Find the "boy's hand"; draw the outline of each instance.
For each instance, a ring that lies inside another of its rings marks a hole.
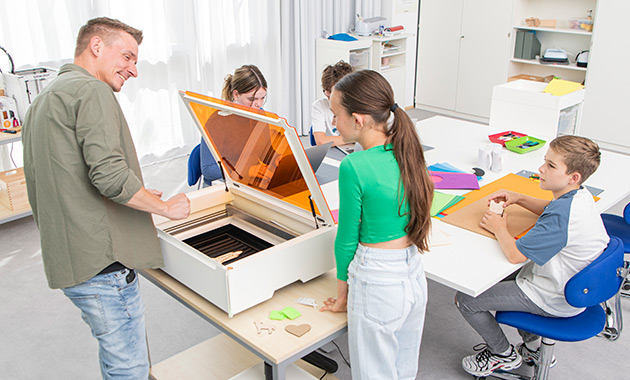
[[[496,235],[499,231],[503,230],[507,230],[507,215],[505,214],[502,216],[491,211],[487,210],[481,220],[480,226],[485,229]]]
[[[508,191],[502,191],[491,195],[488,199],[488,207],[492,201],[499,202],[504,202],[503,208],[505,208],[512,204],[516,204],[519,198],[518,194]]]

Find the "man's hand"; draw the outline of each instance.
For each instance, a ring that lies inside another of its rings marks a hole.
[[[159,198],[161,198],[163,194],[163,192],[153,189],[147,189],[147,191],[148,191],[152,194],[158,197]]]
[[[172,197],[166,201],[167,207],[166,215],[169,219],[176,220],[183,219],[189,216],[190,212],[190,201],[186,195],[181,193]]]

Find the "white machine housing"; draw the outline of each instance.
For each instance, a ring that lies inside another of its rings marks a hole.
[[[225,184],[217,185],[187,194],[191,202],[191,215],[183,221],[173,221],[160,217],[155,218],[165,264],[164,271],[232,316],[272,297],[275,291],[298,280],[305,282],[331,270],[335,264],[333,249],[336,232],[336,225],[300,141],[296,130],[275,114],[188,92],[181,92],[181,96],[214,157],[221,157],[219,163],[225,175]],[[264,241],[270,247],[221,264],[214,260],[215,252],[203,252],[190,244],[204,234],[214,234],[216,229],[234,227]],[[230,145],[244,145],[233,160],[227,153]],[[290,178],[286,183],[273,187],[275,175]],[[282,163],[287,161],[294,170],[289,177]],[[263,164],[251,165],[244,162],[254,156]],[[238,129],[246,124],[251,126],[251,135]],[[257,156],[256,147],[265,146],[265,152]],[[283,195],[278,193],[288,189],[290,193]]]

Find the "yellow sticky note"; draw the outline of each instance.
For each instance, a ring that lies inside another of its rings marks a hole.
[[[556,96],[560,96],[585,88],[582,84],[575,82],[559,79],[552,79],[546,87],[543,92],[551,94]]]

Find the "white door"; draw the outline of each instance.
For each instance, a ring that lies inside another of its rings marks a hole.
[[[416,103],[451,110],[455,110],[458,73],[460,38],[463,0],[421,0],[420,5],[420,12],[416,90]]]
[[[582,117],[578,131],[580,135],[596,140],[603,147],[628,154],[630,153],[630,121],[627,116],[628,106],[628,90],[630,86],[630,77],[625,70],[630,60],[630,50],[624,42],[626,33],[625,18],[630,12],[630,1],[598,1],[591,50],[589,55]]]
[[[512,18],[513,0],[466,0],[463,5],[462,31],[459,60],[456,104],[455,111],[482,117],[489,118],[493,86],[506,82],[507,78],[512,25]]]

